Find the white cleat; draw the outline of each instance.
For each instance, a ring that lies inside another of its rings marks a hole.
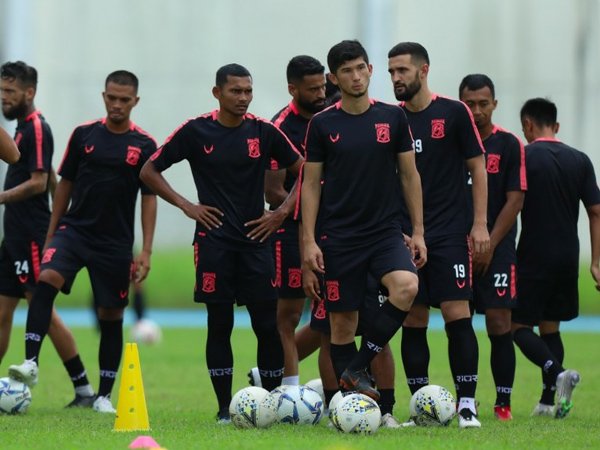
[[[251,386],[262,387],[262,382],[259,371],[258,367],[254,367],[248,372],[247,376],[248,374],[249,383]]]
[[[580,375],[577,371],[568,369],[559,374],[556,381],[556,392],[557,398],[554,416],[555,418],[560,419],[566,417],[573,406],[571,399],[572,395],[574,389],[580,381]]]
[[[554,417],[555,412],[554,409],[554,405],[550,405],[542,403],[538,403],[535,407],[531,414],[531,416],[541,416]]]
[[[108,413],[115,414],[116,412],[112,404],[109,396],[98,396],[94,402],[92,407],[94,411],[102,413]]]
[[[469,428],[480,428],[481,424],[477,418],[476,414],[472,412],[469,408],[464,408],[459,411],[458,416],[458,424],[460,429]]]
[[[402,424],[390,413],[385,413],[381,418],[381,425],[379,425],[383,428],[389,428],[394,429],[401,428]]]
[[[9,378],[23,383],[30,387],[35,386],[38,382],[38,372],[39,372],[37,363],[33,360],[26,360],[22,364],[18,365],[11,365],[8,370]]]
[[[414,420],[413,419],[409,419],[409,420],[400,424],[401,427],[416,427],[416,424]]]

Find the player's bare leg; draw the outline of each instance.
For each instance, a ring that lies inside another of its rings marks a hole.
[[[0,364],[8,349],[12,327],[14,312],[20,299],[1,295],[0,296]]]
[[[302,299],[279,299],[277,306],[277,326],[281,340],[284,356],[284,375],[282,380],[282,384],[287,385],[299,385],[298,354],[295,338],[295,331],[300,321],[305,301],[302,297]]]

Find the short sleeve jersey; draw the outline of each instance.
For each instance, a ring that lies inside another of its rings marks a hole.
[[[251,250],[269,244],[253,241],[246,236],[250,229],[243,224],[261,217],[264,210],[264,173],[270,166],[271,159],[275,159],[282,169],[295,164],[300,155],[283,133],[266,120],[247,113],[239,127],[225,127],[218,120],[218,111],[214,111],[187,121],[176,130],[152,157],[153,163],[158,171],[163,171],[179,161],[187,160],[190,165],[200,204],[216,207],[225,214],[221,219],[223,226],[209,231],[198,222],[196,226],[196,232],[206,236],[214,244],[235,250]]]
[[[50,172],[53,153],[53,138],[51,130],[40,111],[35,111],[18,123],[15,135],[15,141],[21,154],[19,161],[8,166],[4,186],[4,190],[10,189],[29,180],[33,172]],[[35,195],[22,201],[6,203],[4,217],[4,240],[30,240],[37,237],[45,237],[50,219],[48,188],[43,193]]]
[[[498,126],[493,126],[492,134],[483,141],[485,152],[486,166],[488,185],[488,196],[487,213],[488,231],[492,230],[498,216],[506,203],[507,197],[507,192],[514,191],[526,192],[527,188],[527,180],[525,167],[525,153],[523,144],[520,139],[510,132]],[[498,246],[496,252],[501,248],[505,251],[509,251],[514,258],[517,229],[516,222]],[[472,197],[471,192],[472,184],[469,184],[467,198],[472,212]],[[472,213],[470,217],[472,224]]]
[[[534,278],[542,278],[559,271],[566,275],[577,276],[579,259],[578,221],[580,200],[586,208],[600,203],[600,194],[593,166],[587,155],[555,139],[538,139],[525,147],[528,184],[528,189],[521,215],[522,228],[517,249],[517,256],[519,264],[519,275]]]
[[[433,94],[432,100],[426,109],[418,112],[411,112],[401,103],[406,113],[415,142],[416,164],[421,177],[423,193],[424,226],[426,239],[451,235],[465,235],[469,232],[468,227],[469,219],[466,212],[468,210],[466,181],[467,175],[466,160],[484,154],[483,146],[469,109],[463,102]],[[408,214],[405,208],[405,222],[408,222]]]
[[[63,178],[73,182],[70,208],[59,223],[74,227],[78,232],[98,245],[131,249],[134,239],[134,224],[135,208],[138,192],[146,195],[153,194],[139,179],[140,170],[144,163],[156,151],[156,142],[150,135],[132,122],[128,132],[121,134],[116,134],[108,130],[105,124],[105,118],[78,126],[71,135],[59,172]]]
[[[391,229],[401,230],[401,209],[400,200],[402,193],[397,170],[398,153],[413,151],[413,143],[406,116],[399,107],[372,100],[368,111],[358,115],[349,114],[342,109],[340,102],[315,115],[309,124],[306,143],[307,161],[323,163],[323,181],[318,220],[322,236],[332,245],[364,245],[375,241],[385,232]]]

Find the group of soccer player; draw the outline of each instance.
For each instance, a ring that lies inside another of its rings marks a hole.
[[[337,390],[362,392],[380,402],[383,427],[412,426],[413,422],[400,423],[392,414],[395,401],[395,363],[389,341],[402,327],[401,356],[410,393],[428,384],[429,349],[426,335],[431,307],[440,308],[448,340],[448,358],[457,396],[458,425],[462,428],[480,427],[475,399],[478,374],[478,345],[471,318],[474,311],[484,313],[491,346],[491,366],[497,393],[493,414],[500,420],[512,420],[510,401],[516,366],[513,342],[542,370],[543,394],[533,414],[563,418],[572,407],[571,394],[581,375],[563,367],[564,351],[558,325],[578,315],[578,254],[577,225],[579,201],[584,202],[590,221],[592,276],[600,284],[600,193],[589,157],[555,139],[558,128],[556,105],[544,98],[529,99],[520,111],[526,147],[514,135],[493,124],[492,115],[497,103],[493,82],[484,74],[467,75],[459,86],[459,101],[433,94],[428,85],[430,62],[426,48],[415,42],[402,42],[389,50],[388,69],[399,106],[375,101],[367,94],[373,66],[360,42],[345,40],[331,47],[326,60],[334,93],[328,97],[324,65],[305,54],[291,59],[286,70],[291,102],[268,121],[247,112],[253,97],[251,72],[237,63],[219,68],[212,92],[220,108],[182,123],[157,150],[154,140],[129,119],[138,101],[138,78],[128,71],[116,71],[107,76],[104,94],[107,117],[75,128],[61,164],[50,214],[48,196],[52,175],[52,138],[48,125],[33,105],[37,80],[35,69],[21,62],[3,64],[0,75],[3,115],[18,122],[15,140],[22,157],[9,167],[0,203],[5,203],[5,234],[0,251],[0,359],[6,351],[14,307],[20,297],[30,300],[25,337],[25,362],[9,367],[9,375],[30,385],[37,383],[40,348],[45,335],[49,334],[73,382],[76,396],[69,406],[93,407],[96,411],[114,413],[110,396],[120,362],[123,343],[123,316],[130,278],[142,281],[149,271],[158,195],[196,222],[193,242],[196,273],[193,301],[207,305],[206,363],[218,404],[217,422],[228,423],[233,374],[234,305],[246,305],[258,343],[255,382],[270,390],[280,385],[299,384],[298,361],[319,348],[319,368],[327,405]],[[100,381],[97,393],[92,389],[72,336],[52,307],[58,291],[68,292],[78,270],[88,267],[101,331],[99,354]],[[198,198],[188,200],[170,185],[161,172],[184,159],[189,163]],[[141,189],[143,248],[134,261],[132,252],[135,203]],[[307,296],[312,300],[311,323],[296,332]],[[521,211],[522,231],[516,247],[516,219]],[[2,141],[2,154],[15,150]]]

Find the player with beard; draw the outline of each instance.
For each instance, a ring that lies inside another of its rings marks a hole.
[[[419,271],[419,292],[403,326],[402,341],[402,355],[408,384],[412,393],[428,383],[429,350],[426,336],[430,305],[441,309],[447,335],[450,366],[456,386],[459,402],[459,428],[481,427],[476,415],[475,395],[478,369],[478,344],[471,320],[470,301],[472,296],[470,250],[477,259],[487,253],[490,245],[487,227],[487,181],[483,147],[469,109],[461,102],[433,94],[428,88],[429,57],[425,48],[418,43],[404,42],[393,47],[388,54],[388,67],[396,97],[406,113],[415,142],[416,162],[422,180],[424,213],[425,239],[428,250],[428,264]],[[468,209],[466,185],[467,169],[472,176],[473,218],[466,217]]]
[[[39,357],[43,340],[48,331],[54,301],[60,289],[68,295],[76,275],[84,266],[88,269],[100,328],[99,361],[100,376],[98,394],[91,405],[96,412],[115,413],[110,397],[121,360],[123,345],[123,314],[128,302],[127,295],[131,277],[139,282],[145,278],[150,268],[150,259],[156,216],[156,196],[140,183],[139,173],[144,162],[157,149],[154,139],[130,120],[131,111],[138,103],[138,79],[133,73],[121,70],[109,74],[105,82],[105,90],[102,94],[107,114],[105,118],[86,123],[76,128],[70,138],[59,172],[62,177],[56,188],[39,277],[28,313],[25,338],[26,358],[24,364],[9,366],[9,376],[30,385],[37,382]],[[141,222],[143,235],[141,252],[133,262],[134,219],[137,196],[142,189]]]
[[[16,163],[20,157],[20,153],[17,146],[14,141],[10,136],[4,129],[0,127],[0,159],[9,164]]]
[[[378,400],[380,394],[371,384],[366,368],[399,329],[410,308],[418,286],[415,263],[420,267],[426,262],[427,256],[423,238],[421,193],[420,179],[414,163],[414,149],[405,114],[398,107],[374,101],[367,96],[372,69],[366,52],[358,41],[343,41],[330,48],[328,59],[331,80],[340,87],[341,101],[314,116],[309,125],[306,144],[307,156],[302,187],[303,263],[306,268],[324,276],[326,305],[331,327],[331,359],[341,387],[346,390],[356,390]],[[368,281],[370,274],[389,291],[389,300],[376,312],[376,317],[364,333],[360,350],[356,350],[355,337],[358,321],[358,312],[366,298]],[[402,237],[400,199],[404,193],[414,231],[410,249],[404,243]],[[317,215],[320,227],[316,231]]]
[[[511,311],[517,303],[516,268],[516,251],[517,217],[522,207],[527,186],[525,167],[525,155],[523,145],[519,139],[511,133],[499,127],[492,122],[492,115],[497,105],[494,84],[488,76],[481,74],[473,74],[465,76],[459,86],[459,98],[468,106],[472,113],[486,152],[485,156],[488,181],[488,227],[490,234],[490,252],[477,255],[473,262],[474,275],[473,286],[473,298],[476,311],[485,315],[487,331],[491,346],[490,362],[496,389],[496,400],[494,406],[494,414],[500,421],[512,420],[510,401],[516,366],[515,353],[511,332]]]
[[[4,236],[0,249],[0,362],[8,348],[14,313],[20,298],[26,298],[30,303],[39,275],[40,259],[50,218],[49,201],[49,179],[52,172],[53,139],[50,127],[39,110],[35,108],[34,101],[37,90],[37,70],[21,61],[5,63],[0,69],[0,92],[3,114],[7,120],[17,120],[15,139],[21,155],[20,159],[8,168],[3,190],[0,194],[0,203],[5,204],[4,221]],[[75,390],[75,399],[67,406],[91,406],[94,393],[79,355],[72,333],[64,324],[54,309],[51,309],[49,335],[73,383]]]

